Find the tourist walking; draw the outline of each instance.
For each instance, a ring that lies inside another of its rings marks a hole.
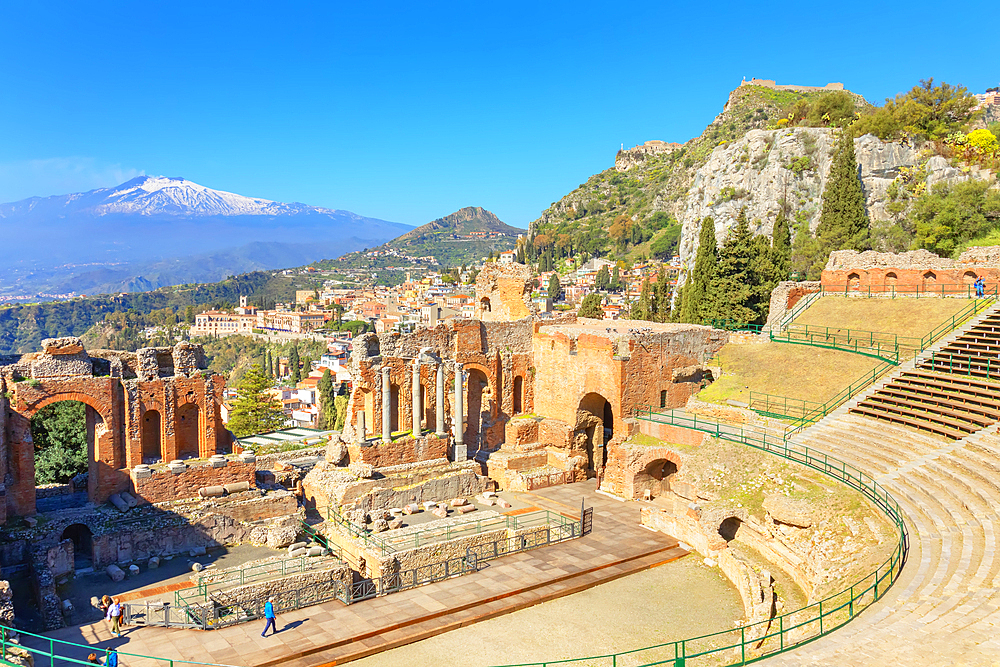
[[[105,667],[119,667],[118,657],[116,651],[111,651],[107,657],[107,661],[104,663]],[[91,653],[87,659],[88,664],[100,665],[102,664],[95,653]]]
[[[261,636],[264,637],[269,627],[272,629],[272,635],[277,633],[276,624],[276,617],[273,605],[273,597],[267,599],[264,609],[264,613],[266,620],[266,624]]]
[[[121,623],[123,611],[123,607],[117,598],[112,598],[112,602],[107,611],[106,620],[111,621],[111,629],[116,637],[121,637]]]

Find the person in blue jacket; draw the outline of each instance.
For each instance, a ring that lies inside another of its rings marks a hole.
[[[264,608],[264,613],[266,620],[266,624],[264,630],[260,636],[264,637],[269,627],[272,629],[272,634],[277,633],[276,624],[276,617],[273,605],[273,597],[268,599]]]

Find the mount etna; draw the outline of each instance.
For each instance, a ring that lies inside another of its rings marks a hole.
[[[212,281],[247,271],[294,266],[383,243],[411,230],[412,226],[361,216],[349,211],[321,208],[298,203],[284,203],[211,189],[181,178],[141,176],[115,187],[74,194],[32,198],[0,205],[0,225],[7,243],[0,255],[0,300],[55,294],[134,291],[181,283]]]

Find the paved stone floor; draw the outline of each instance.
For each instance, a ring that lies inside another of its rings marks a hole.
[[[578,516],[581,498],[594,508],[594,530],[583,538],[498,559],[476,573],[348,606],[335,603],[314,606],[281,615],[278,635],[260,638],[261,623],[255,622],[208,632],[148,627],[131,629],[121,640],[112,638],[104,622],[48,633],[51,638],[117,649],[127,653],[238,666],[263,667],[273,665],[296,667],[337,664],[399,646],[583,590],[679,558],[686,553],[673,538],[640,527],[638,504],[621,502],[593,491],[594,482],[549,488],[523,497],[537,506]],[[165,662],[128,657],[122,661],[130,667],[169,664]],[[67,651],[67,657],[83,659],[88,651]]]

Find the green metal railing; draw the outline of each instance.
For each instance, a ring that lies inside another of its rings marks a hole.
[[[955,375],[991,381],[1000,377],[1000,362],[994,363],[995,359],[987,358],[980,360],[969,356],[963,357],[952,352],[945,352],[939,353],[935,351],[919,363],[919,367],[927,370],[944,372]]]
[[[175,605],[189,605],[209,600],[209,591],[239,586],[265,579],[303,573],[328,567],[330,563],[329,557],[314,557],[303,556],[293,559],[283,559],[242,568],[227,572],[221,576],[215,577],[211,574],[200,576],[194,587],[175,591]],[[332,555],[336,560],[342,560],[338,552]]]
[[[502,515],[461,524],[425,528],[397,536],[390,534],[385,539],[386,546],[397,552],[430,544],[498,530],[515,530],[533,527],[579,525],[579,520],[571,519],[551,510],[540,510],[516,516]]]
[[[800,419],[806,415],[811,414],[822,408],[823,404],[817,402],[758,392],[750,391],[748,408],[764,416],[782,419]]]
[[[864,287],[853,287],[849,284],[839,285],[822,285],[818,292],[825,295],[874,296],[886,297],[890,298],[920,296],[935,297],[942,297],[977,298],[975,287],[971,284],[961,283],[934,283],[932,284],[907,286],[885,285],[871,285]],[[997,296],[1000,284],[995,284],[991,287],[987,287],[984,291],[985,296]]]
[[[30,653],[37,667],[53,667],[66,664],[91,665],[85,658],[91,653],[96,653],[105,663],[110,653],[117,653],[120,664],[134,664],[133,657],[144,665],[160,667],[179,667],[190,665],[209,667],[238,667],[232,665],[156,657],[135,653],[60,640],[24,631],[17,631],[27,643],[16,643],[10,640],[10,630],[3,627],[0,633],[0,664],[12,664],[6,659],[17,651]]]
[[[749,323],[737,320],[722,318],[704,319],[702,325],[711,327],[717,329],[721,329],[729,331],[743,331],[755,333],[760,333],[763,327],[762,325]]]
[[[661,665],[684,667],[691,665],[744,665],[787,650],[829,633],[848,622],[884,595],[898,577],[908,553],[909,535],[898,503],[867,473],[829,455],[787,441],[786,437],[769,436],[766,432],[722,424],[717,421],[673,411],[655,413],[651,407],[640,419],[698,430],[718,438],[747,445],[806,466],[830,476],[860,492],[875,504],[895,524],[899,539],[891,556],[874,571],[844,590],[800,609],[782,614],[771,619],[724,631],[605,655],[512,665],[506,667],[542,667],[585,663],[589,666],[630,667]]]
[[[774,341],[847,351],[897,364],[914,357],[990,305],[995,302],[991,299],[974,299],[971,303],[921,337],[901,336],[891,333],[809,325],[788,324],[779,332],[770,332],[770,339]]]

